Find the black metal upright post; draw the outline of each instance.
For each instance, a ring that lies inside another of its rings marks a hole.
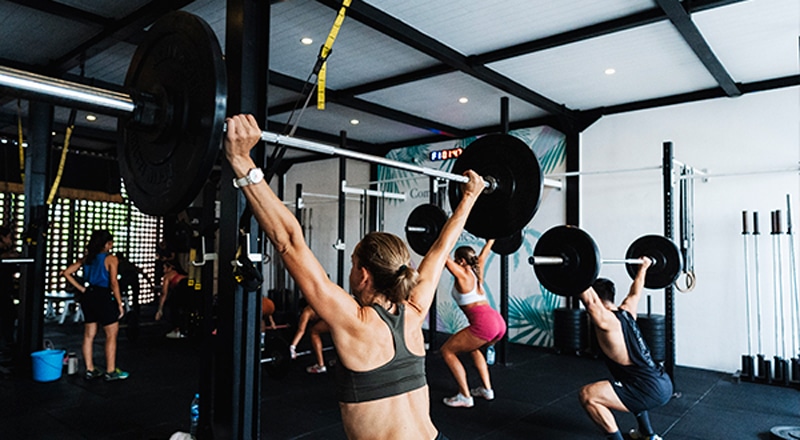
[[[580,176],[569,176],[565,178],[565,184],[564,189],[566,193],[566,224],[571,225],[580,226]],[[566,172],[575,172],[580,171],[580,134],[573,124],[569,123],[564,123],[565,128],[566,168]],[[580,302],[577,297],[567,297],[566,302],[566,308],[576,309],[580,307]]]
[[[219,320],[216,347],[213,438],[217,439],[260,440],[260,390],[261,386],[260,363],[260,291],[247,292],[235,282],[230,263],[235,260],[239,241],[239,219],[246,205],[244,197],[231,183],[235,176],[229,164],[223,158],[220,189],[221,210],[219,234],[218,314]],[[249,113],[254,115],[262,127],[266,127],[267,117],[266,112],[268,73],[270,2],[259,2],[244,0],[226,0],[226,18],[225,51],[228,79],[227,114]],[[251,221],[247,228],[251,238],[251,252],[261,251],[255,239],[258,235],[255,222]],[[207,401],[201,395],[201,406]]]
[[[499,311],[504,321],[508,323],[508,319],[509,313],[508,309],[509,283],[509,255],[500,255],[500,302]],[[496,345],[496,362],[504,365],[508,365],[508,332],[506,332],[503,338]],[[503,134],[508,134],[510,130],[509,107],[509,97],[501,97],[501,125]]]
[[[201,254],[200,257],[204,263],[201,267],[200,286],[200,293],[202,297],[201,313],[202,317],[200,338],[204,347],[213,347],[214,315],[214,283],[216,275],[214,269],[214,262],[205,260],[205,255]],[[217,218],[216,201],[219,176],[215,175],[205,184],[202,195],[203,207],[201,218],[201,238],[205,246],[205,253],[214,253],[216,248],[216,229],[214,225]],[[200,369],[198,391],[205,401],[214,402],[215,398],[214,380],[215,368],[215,357],[213,351],[207,350],[201,354]],[[214,418],[214,405],[200,405],[200,417],[198,429],[198,438],[211,438],[212,426],[211,422]]]
[[[664,236],[670,240],[674,240],[674,197],[673,193],[674,187],[674,175],[673,171],[674,155],[672,142],[663,142],[663,160],[662,164],[664,217]],[[671,284],[665,290],[665,317],[666,337],[665,370],[672,379],[674,384],[674,377],[673,372],[676,359],[675,346],[675,329],[674,290]]]
[[[46,203],[48,159],[50,155],[53,120],[53,105],[32,101],[28,104],[30,125],[28,147],[25,151],[24,184],[25,201],[24,208],[25,237],[27,244],[24,249],[25,257],[34,258],[34,263],[23,265],[21,270],[22,282],[20,288],[20,308],[17,368],[22,371],[29,371],[31,367],[30,353],[42,349],[44,319],[42,311],[44,307],[45,274],[46,248],[44,241],[48,215]]]
[[[437,348],[436,341],[437,330],[438,330],[437,322],[438,306],[437,308],[438,292],[438,288],[432,300],[428,316],[428,339],[429,349],[433,350]],[[439,207],[441,207],[438,195],[438,183],[436,177],[429,177],[429,203]]]
[[[338,223],[337,254],[337,284],[344,289],[344,269],[346,254],[345,242],[346,226],[346,195],[343,190],[342,186],[346,183],[346,171],[347,159],[344,157],[339,157],[339,177],[338,200]],[[340,148],[346,149],[347,131],[340,131]]]

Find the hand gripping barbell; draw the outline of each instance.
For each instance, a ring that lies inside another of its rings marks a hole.
[[[279,379],[286,376],[290,369],[292,359],[290,351],[290,344],[282,338],[278,337],[271,337],[265,341],[260,362],[269,376],[273,378]],[[306,356],[313,353],[312,349],[295,353],[297,357]],[[329,351],[334,349],[333,345],[328,347],[323,347],[322,351]]]
[[[217,159],[225,127],[227,92],[227,73],[219,42],[208,24],[199,17],[183,11],[175,11],[154,22],[135,52],[124,83],[127,93],[102,89],[0,66],[0,88],[11,95],[118,116],[120,139],[117,156],[127,193],[140,212],[156,216],[179,213],[193,201],[209,176]],[[450,181],[449,200],[454,210],[462,197],[460,183],[469,182],[463,172],[470,169],[484,177],[486,189],[474,206],[464,228],[483,238],[498,238],[512,235],[530,222],[539,206],[544,179],[538,160],[530,148],[520,139],[504,134],[490,134],[477,139],[459,156],[451,172],[428,168],[262,131],[262,141],[323,154],[336,155],[414,172]]]
[[[634,279],[643,257],[651,258],[652,263],[645,274],[645,287],[652,289],[664,288],[675,282],[682,269],[682,259],[678,247],[670,240],[663,236],[655,235],[645,235],[634,241],[628,248],[625,259],[602,259],[595,242],[588,233],[575,226],[557,226],[546,231],[539,239],[534,249],[534,255],[527,260],[533,267],[540,284],[553,293],[564,296],[578,295],[590,287],[599,275],[601,264],[625,264],[628,274]]]

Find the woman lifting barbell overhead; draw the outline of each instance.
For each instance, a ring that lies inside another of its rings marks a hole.
[[[441,346],[441,354],[456,380],[459,390],[457,395],[443,399],[445,404],[452,407],[473,407],[473,395],[493,401],[494,397],[488,366],[481,349],[490,346],[500,340],[506,332],[506,324],[501,315],[489,305],[483,286],[485,265],[495,240],[488,240],[478,256],[471,246],[462,246],[456,249],[453,259],[447,258],[446,267],[455,278],[452,294],[453,298],[467,317],[470,325],[453,335]],[[469,352],[481,378],[482,386],[473,389],[469,389],[465,368],[458,358],[458,354]]]
[[[351,439],[444,439],[431,420],[429,391],[425,375],[425,351],[422,330],[449,252],[453,248],[476,201],[484,188],[483,179],[473,171],[467,171],[468,182],[463,185],[463,197],[444,226],[439,237],[416,269],[411,267],[410,254],[404,242],[396,235],[380,232],[368,233],[354,248],[349,282],[353,297],[331,281],[303,238],[301,229],[295,217],[262,179],[241,186],[258,222],[282,257],[287,269],[305,295],[308,302],[330,326],[332,337],[338,353],[337,390],[345,433]],[[224,151],[237,179],[248,175],[255,167],[249,151],[261,140],[261,132],[253,115],[239,115],[228,118]]]
[[[580,294],[580,299],[586,308],[596,332],[599,345],[614,381],[604,380],[585,385],[579,392],[580,403],[589,416],[604,432],[607,439],[622,440],[622,435],[611,410],[631,412],[637,417],[638,429],[631,432],[629,438],[655,440],[661,439],[653,430],[649,420],[648,410],[664,405],[669,401],[673,392],[672,382],[661,365],[655,363],[636,323],[636,313],[644,286],[646,273],[654,260],[641,256],[636,274],[628,294],[618,308],[614,303],[615,289],[612,281],[602,278],[596,279],[589,288]]]

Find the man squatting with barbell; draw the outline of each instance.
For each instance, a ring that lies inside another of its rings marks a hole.
[[[644,285],[646,272],[652,261],[649,257],[644,257],[627,295],[618,308],[614,305],[615,288],[612,281],[600,277],[579,296],[591,318],[604,359],[615,381],[604,380],[586,385],[580,391],[579,397],[581,404],[589,416],[606,434],[606,439],[619,440],[623,439],[611,410],[624,411],[635,414],[638,424],[638,430],[632,430],[628,438],[636,439],[660,440],[651,427],[648,410],[664,405],[670,400],[673,392],[672,382],[661,366],[655,363],[635,321],[638,305]]]

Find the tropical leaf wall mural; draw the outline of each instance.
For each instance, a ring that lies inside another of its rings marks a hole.
[[[541,287],[536,279],[528,260],[541,233],[535,226],[535,218],[523,231],[523,241],[520,249],[509,257],[509,289],[508,296],[509,310],[508,325],[510,342],[538,346],[553,346],[553,310],[561,305],[561,298]],[[413,208],[429,201],[429,176],[388,167],[378,166],[378,175],[381,182],[380,190],[406,194],[406,201],[385,201],[387,207],[385,223],[387,231],[403,231],[406,219]],[[563,134],[548,126],[512,131],[510,134],[522,139],[534,152],[545,175],[563,170],[565,166],[565,139]],[[390,152],[386,158],[449,172],[455,161],[430,161],[430,152],[467,147],[475,138],[464,139],[399,149]],[[452,276],[445,270],[441,278],[437,295],[437,330],[447,333],[454,333],[468,325],[466,317],[450,296],[454,281]],[[497,310],[500,301],[499,272],[501,257],[492,253],[487,263],[485,287],[490,305]],[[479,253],[486,241],[464,230],[456,246],[469,245]],[[546,197],[562,197],[561,204],[553,203],[554,209],[559,209],[563,204],[563,193],[555,192],[544,196],[539,212],[548,207]],[[442,207],[449,213],[449,203]]]

